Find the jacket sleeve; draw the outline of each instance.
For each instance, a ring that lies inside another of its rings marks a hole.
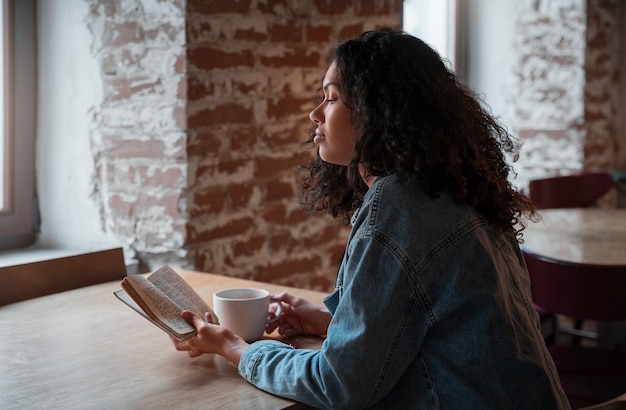
[[[364,235],[352,239],[341,267],[336,292],[340,295],[325,341],[319,351],[299,350],[275,341],[263,341],[252,344],[242,356],[239,366],[240,374],[260,389],[320,408],[360,408],[372,405],[385,396],[393,387],[409,365],[417,355],[430,323],[428,316],[424,311],[414,283],[409,278],[410,267],[407,258],[398,251],[398,247],[382,235]]]

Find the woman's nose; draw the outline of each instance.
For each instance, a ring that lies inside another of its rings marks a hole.
[[[311,120],[312,121],[317,124],[321,123],[321,119],[320,117],[319,110],[320,106],[319,105],[316,107],[310,112],[309,117]]]

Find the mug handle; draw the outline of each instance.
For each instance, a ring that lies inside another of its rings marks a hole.
[[[273,312],[274,317],[270,317],[270,314],[268,314],[267,323],[268,324],[275,322],[281,316],[282,312],[282,304],[279,302],[272,302],[272,304],[276,304],[278,307],[275,312]]]

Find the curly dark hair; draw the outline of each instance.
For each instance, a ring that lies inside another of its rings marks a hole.
[[[520,145],[490,113],[476,94],[457,79],[456,75],[447,68],[438,53],[419,39],[403,32],[384,28],[364,33],[337,46],[330,60],[336,63],[341,98],[351,112],[352,123],[356,132],[355,155],[348,167],[326,163],[319,157],[300,169],[304,172],[299,192],[300,204],[311,212],[324,210],[346,221],[360,204],[367,189],[359,170],[360,165],[368,175],[379,176],[395,174],[405,181],[417,181],[432,198],[445,191],[450,192],[457,203],[471,205],[502,231],[514,232],[522,242],[523,215],[535,215],[535,208],[529,199],[514,189],[507,178],[513,170],[504,157],[507,153],[516,161]]]

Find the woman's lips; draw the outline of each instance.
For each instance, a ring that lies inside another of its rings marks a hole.
[[[316,133],[313,140],[314,143],[319,143],[319,142],[324,140],[325,139],[325,135]]]

